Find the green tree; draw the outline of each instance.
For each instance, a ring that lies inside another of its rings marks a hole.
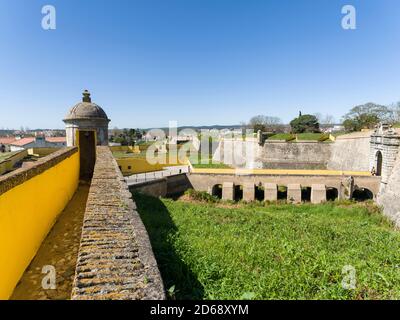
[[[307,114],[303,115],[300,114],[297,118],[293,119],[290,123],[292,133],[315,133],[320,132],[319,124],[318,120],[316,116]]]
[[[362,129],[371,129],[380,122],[394,123],[395,119],[395,113],[394,109],[386,106],[373,103],[368,103],[354,107],[344,116],[343,123],[346,131],[350,132],[355,131],[359,131]]]

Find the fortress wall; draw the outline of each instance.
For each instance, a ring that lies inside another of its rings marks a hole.
[[[287,186],[290,184],[298,184],[310,187],[314,184],[324,185],[327,187],[333,187],[340,190],[344,178],[346,177],[340,174],[335,175],[311,174],[304,173],[292,174],[281,173],[279,174],[259,174],[239,175],[228,169],[208,169],[201,172],[194,172],[189,174],[188,177],[192,186],[195,190],[202,191],[211,192],[213,186],[226,182],[230,182],[236,185],[244,186],[246,184],[263,185],[270,183],[282,186]],[[357,186],[371,190],[375,194],[379,193],[380,178],[378,177],[363,175],[354,176],[354,181]]]
[[[383,188],[378,195],[377,200],[379,205],[383,206],[383,210],[385,215],[386,215],[394,222],[397,227],[400,227],[400,174],[400,153],[399,153],[393,169],[391,174],[389,177],[388,182]]]
[[[371,132],[360,132],[353,134],[346,135],[339,137],[334,143],[324,142],[307,141],[295,142],[265,141],[264,145],[260,146],[257,142],[252,140],[248,141],[229,139],[222,139],[213,157],[213,161],[219,161],[237,168],[244,168],[285,169],[321,169],[355,171],[369,171],[370,139]]]
[[[261,152],[261,148],[258,144],[256,140],[250,140],[244,141],[241,139],[221,139],[218,146],[215,151],[213,157],[213,161],[221,162],[238,168],[260,168],[260,164],[256,162],[256,160]]]
[[[166,167],[178,166],[187,164],[187,162],[180,163],[178,158],[177,161],[170,161],[168,154],[158,154],[161,163],[157,163],[153,164],[149,163],[145,157],[141,158],[132,157],[118,158],[116,159],[119,167],[123,174],[123,175],[127,176],[140,173],[159,171],[163,170]]]
[[[120,300],[145,299],[165,299],[164,287],[151,246],[147,232],[138,214],[130,192],[118,167],[117,163],[108,147],[97,147],[97,157],[85,212],[80,247],[78,256],[72,295],[72,299],[81,300],[115,299]]]
[[[331,155],[331,143],[316,142],[312,141],[298,142],[294,142],[266,141],[263,146],[259,145],[256,140],[245,141],[239,140],[233,140],[223,139],[220,143],[214,155],[213,160],[222,162],[229,165],[239,168],[270,169],[280,168],[291,169],[324,169]]]
[[[192,187],[185,173],[177,175],[170,176],[155,180],[148,181],[136,184],[131,185],[129,188],[131,192],[138,192],[149,195],[155,197],[162,197],[171,196],[183,193],[187,190]]]
[[[341,138],[339,137],[332,145],[331,156],[328,162],[327,168],[330,170],[339,170],[362,171],[369,171],[370,138],[370,135],[364,135],[360,136],[350,136],[348,137],[344,136]]]
[[[325,169],[331,154],[331,143],[310,141],[298,142],[271,142],[265,141],[259,160],[262,164],[262,167],[267,169],[274,168],[309,169]]]
[[[59,215],[68,203],[76,191],[79,181],[79,153],[77,148],[64,148],[46,157],[40,159],[29,167],[16,170],[0,177],[0,299],[8,299],[12,293],[16,285],[31,261]]]

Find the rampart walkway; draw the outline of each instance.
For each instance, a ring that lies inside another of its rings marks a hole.
[[[138,214],[130,192],[118,167],[117,163],[108,147],[97,147],[97,157],[85,213],[80,246],[72,295],[72,299],[113,299],[122,300],[145,299],[164,299],[165,295],[162,281],[146,230]]]

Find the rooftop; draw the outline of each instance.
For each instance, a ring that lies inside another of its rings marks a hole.
[[[99,106],[91,101],[90,93],[87,89],[83,93],[82,103],[80,102],[71,108],[64,120],[64,121],[80,119],[102,119],[108,121],[110,121],[104,110]]]

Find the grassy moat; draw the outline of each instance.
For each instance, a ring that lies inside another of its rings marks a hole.
[[[196,200],[185,196],[179,200],[160,199],[134,194],[138,210],[148,231],[156,258],[167,290],[171,299],[400,299],[400,235],[382,215],[377,207],[370,202],[360,203],[333,202],[319,205],[257,204],[210,203]],[[349,285],[348,273],[342,273],[343,267],[350,265],[356,269],[356,282],[354,290],[343,289],[342,280]]]

